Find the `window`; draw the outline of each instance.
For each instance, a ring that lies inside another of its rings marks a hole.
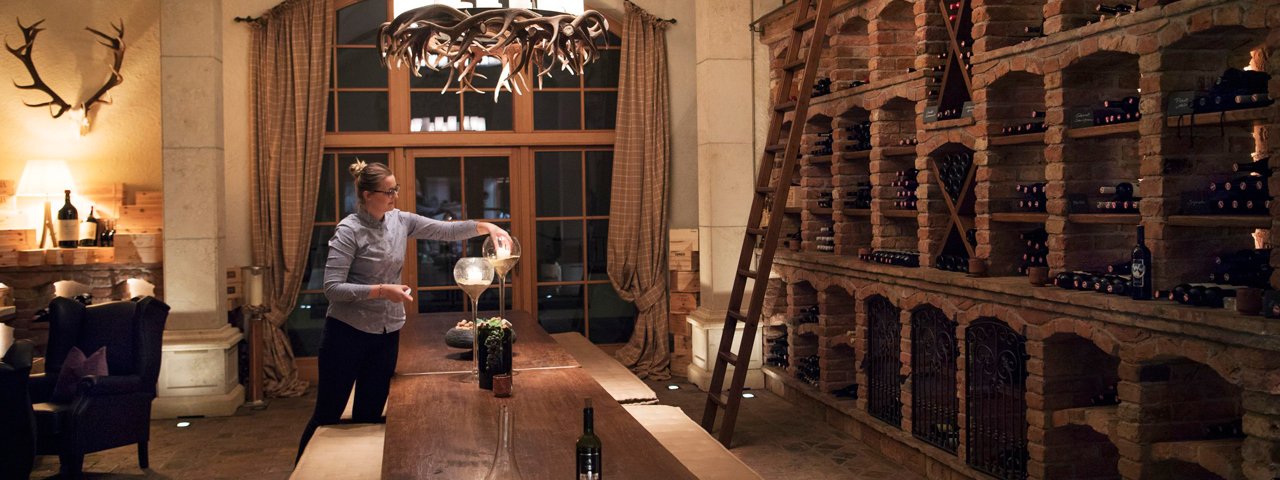
[[[401,187],[398,208],[443,220],[482,219],[506,228],[523,243],[523,259],[508,278],[507,307],[533,312],[552,331],[580,331],[596,342],[623,342],[630,336],[635,308],[620,299],[608,282],[606,268],[609,196],[621,39],[612,33],[601,44],[601,58],[580,76],[558,71],[543,87],[519,96],[504,90],[495,102],[494,91],[501,66],[481,65],[475,83],[481,92],[460,92],[456,80],[449,84],[445,73],[423,69],[419,77],[404,69],[387,69],[380,64],[376,43],[377,28],[392,17],[388,0],[335,0],[337,23],[323,173],[310,256],[302,293],[287,326],[297,356],[315,356],[327,305],[323,296],[323,267],[334,225],[355,209],[355,189],[346,167],[357,158],[389,165]],[[452,268],[458,257],[479,255],[483,236],[463,242],[417,241],[408,246],[402,282],[416,290],[415,304],[405,306],[411,312],[462,312],[470,308],[464,293],[452,281]],[[497,284],[481,297],[480,310],[497,310]]]

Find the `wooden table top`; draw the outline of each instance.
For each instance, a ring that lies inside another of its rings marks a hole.
[[[434,313],[410,317],[402,329],[399,344],[399,354],[396,370],[396,374],[433,374],[471,371],[474,367],[469,350],[451,348],[444,344],[444,334],[460,320],[470,316],[460,313]],[[530,369],[576,367],[580,366],[537,322],[528,312],[509,310],[505,314],[512,323],[517,335],[513,350],[513,368],[518,371]],[[480,318],[496,316],[496,312],[480,312]]]
[[[502,399],[464,379],[464,374],[438,375],[398,375],[393,379],[389,400],[382,475],[383,479],[479,479],[488,472],[497,446],[499,405],[506,404],[514,413],[516,461],[524,478],[535,479],[574,478],[575,443],[582,430],[583,398],[592,398],[595,431],[603,443],[604,477],[612,479],[695,479],[689,471],[581,368],[519,371],[513,381],[513,396]]]

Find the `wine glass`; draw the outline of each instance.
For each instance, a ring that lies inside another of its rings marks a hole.
[[[472,303],[473,359],[478,359],[478,299],[492,282],[494,274],[494,269],[486,259],[477,257],[463,257],[456,262],[453,272],[455,281],[470,298]],[[472,372],[478,374],[478,363]]]
[[[482,252],[485,258],[493,267],[499,278],[500,284],[500,298],[499,303],[500,313],[499,317],[505,319],[505,278],[508,272],[518,263],[521,253],[520,242],[513,236],[509,236],[509,241],[499,245],[491,234],[484,242],[482,246]]]

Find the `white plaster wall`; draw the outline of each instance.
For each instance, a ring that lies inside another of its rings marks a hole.
[[[276,4],[277,0],[223,0],[225,29],[223,33],[223,78],[225,90],[224,109],[226,169],[226,240],[224,258],[228,267],[246,265],[251,262],[249,203],[249,165],[250,153],[248,123],[249,116],[248,91],[249,67],[249,27],[231,21],[234,16],[258,15]],[[679,22],[668,29],[668,64],[670,76],[671,151],[670,222],[672,228],[696,228],[698,217],[697,127],[695,73],[694,2],[689,0],[635,0],[636,4],[661,18],[675,18]],[[604,12],[613,18],[622,19],[625,11],[622,0],[588,0],[586,6]]]
[[[78,104],[98,89],[107,78],[112,55],[85,26],[113,34],[111,23],[124,20],[126,51],[121,69],[125,81],[106,95],[114,103],[95,105],[92,131],[81,138],[68,114],[53,120],[47,109],[26,107],[22,102],[37,103],[49,100],[45,93],[15,89],[13,81],[28,85],[31,79],[22,63],[6,51],[0,53],[0,179],[18,180],[27,159],[58,158],[67,160],[76,183],[125,183],[132,189],[159,190],[161,186],[161,128],[160,109],[159,0],[59,0],[26,1],[0,0],[0,37],[14,47],[23,39],[15,18],[28,25],[43,18],[45,31],[39,33],[32,56],[41,76],[67,103]]]

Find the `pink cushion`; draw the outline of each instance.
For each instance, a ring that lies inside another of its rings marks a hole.
[[[53,403],[64,403],[70,401],[75,397],[77,384],[81,378],[91,375],[98,376],[105,376],[109,375],[106,357],[106,346],[100,348],[87,358],[82,351],[75,347],[71,349],[63,363],[57,381],[52,398]]]

